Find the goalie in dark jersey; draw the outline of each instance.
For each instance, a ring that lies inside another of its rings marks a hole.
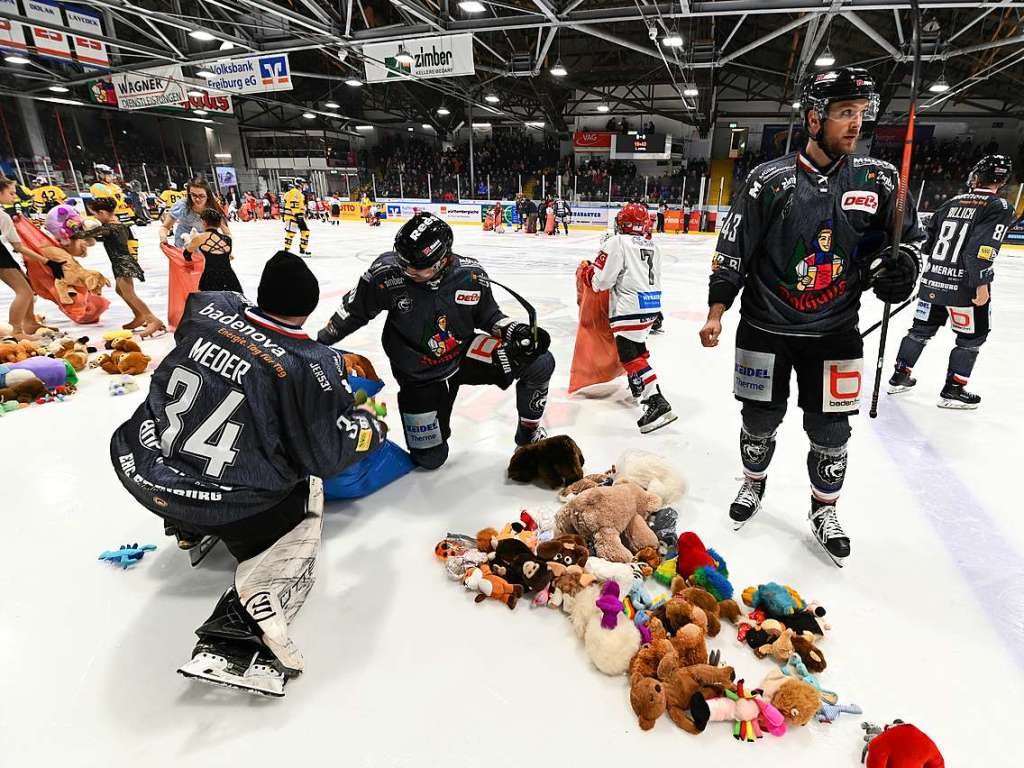
[[[396,236],[394,250],[378,257],[317,336],[323,344],[335,344],[383,312],[388,313],[382,335],[383,346],[400,389],[397,397],[408,447],[414,463],[426,469],[437,469],[447,460],[452,408],[461,385],[496,385],[505,390],[515,381],[519,421],[514,439],[518,446],[542,439],[546,433],[540,425],[555,364],[548,347],[551,339],[545,330],[512,320],[499,310],[492,294],[490,279],[478,261],[452,252],[453,234],[449,224],[431,213],[419,213],[402,226]]]
[[[728,514],[738,529],[760,510],[777,430],[786,412],[791,376],[795,370],[804,429],[811,443],[806,462],[811,486],[810,526],[816,540],[838,566],[850,552],[850,540],[838,521],[836,506],[846,474],[851,415],[859,411],[863,348],[858,326],[861,293],[870,286],[881,301],[896,302],[908,298],[918,278],[922,238],[913,201],[908,198],[899,252],[892,258],[883,244],[893,226],[900,176],[891,163],[853,154],[864,120],[874,120],[879,98],[873,78],[865,69],[844,68],[813,74],[805,82],[801,99],[809,139],[804,150],[761,164],[750,173],[722,225],[709,282],[709,315],[700,335],[703,346],[716,347],[722,330],[721,316],[743,290],[736,339],[734,394],[742,404],[740,451],[745,480]]]
[[[937,209],[929,222],[925,252],[929,258],[921,282],[913,324],[901,343],[894,372],[889,382],[889,395],[907,391],[917,383],[910,373],[927,343],[949,319],[957,340],[949,356],[946,379],[938,400],[939,407],[954,409],[976,409],[982,398],[965,389],[982,346],[989,335],[991,324],[990,286],[994,279],[994,264],[1003,241],[1015,218],[1013,206],[998,193],[1012,176],[1012,160],[1004,155],[990,155],[980,159],[967,177],[968,191],[952,198]]]
[[[178,670],[186,676],[267,695],[282,696],[285,681],[303,670],[303,658],[289,636],[288,624],[305,600],[312,583],[321,534],[322,478],[336,475],[380,445],[387,431],[366,406],[355,407],[340,353],[311,340],[300,327],[319,302],[319,285],[299,256],[280,251],[265,265],[255,307],[235,292],[200,292],[189,296],[182,323],[175,332],[176,346],[154,372],[147,400],[113,433],[110,456],[122,484],[141,504],[164,519],[166,531],[176,534],[183,549],[191,547],[203,536],[218,536],[239,562],[232,587],[224,593],[210,618],[196,631],[199,638],[191,660]]]

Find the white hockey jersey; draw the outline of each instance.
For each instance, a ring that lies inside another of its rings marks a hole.
[[[609,290],[609,319],[612,333],[645,336],[661,309],[661,253],[659,247],[651,240],[639,235],[609,234],[602,236],[601,249],[593,264],[594,270],[591,285],[595,291]]]

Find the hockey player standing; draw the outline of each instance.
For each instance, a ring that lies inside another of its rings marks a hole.
[[[109,166],[102,164],[96,164],[94,169],[98,180],[90,186],[90,192],[95,199],[108,198],[115,200],[115,215],[120,222],[129,225],[133,222],[134,212],[127,202],[122,188],[117,184],[114,170]]]
[[[51,209],[65,202],[67,196],[59,186],[53,184],[44,176],[37,176],[34,181],[34,186],[32,193],[35,213],[40,215],[48,213]]]
[[[164,519],[167,532],[176,534],[182,549],[195,546],[203,535],[220,537],[238,562],[232,586],[223,594],[209,619],[195,632],[199,637],[192,659],[178,670],[187,677],[281,697],[286,680],[304,670],[302,656],[289,636],[288,624],[302,605],[313,582],[321,534],[322,488],[319,478],[333,476],[380,445],[387,431],[364,407],[355,407],[340,354],[313,341],[300,328],[320,298],[317,280],[300,257],[280,251],[264,266],[256,307],[236,292],[196,292],[189,297],[183,320],[175,332],[176,345],[154,373],[147,399],[114,433],[109,452],[119,480],[140,504]]]
[[[300,234],[299,254],[308,258],[311,254],[308,248],[310,232],[305,216],[306,210],[304,191],[307,187],[307,181],[303,178],[295,178],[293,185],[283,197],[285,229],[285,239],[284,250],[290,250],[296,229]]]
[[[670,405],[661,393],[654,370],[650,364],[646,340],[660,314],[661,306],[661,252],[656,243],[644,236],[649,218],[646,206],[630,202],[620,210],[615,219],[615,232],[603,235],[600,251],[594,263],[588,267],[587,279],[594,291],[609,290],[609,325],[614,336],[619,359],[626,371],[630,391],[644,410],[637,424],[642,433],[652,432],[676,420]]]
[[[879,244],[891,231],[899,187],[899,174],[891,164],[870,157],[852,156],[864,121],[875,119],[879,95],[874,81],[864,68],[842,68],[812,75],[805,81],[801,99],[808,139],[805,149],[763,164],[751,171],[721,228],[709,283],[709,315],[700,335],[703,346],[717,346],[722,328],[720,319],[742,289],[741,317],[736,334],[734,393],[743,405],[740,450],[745,479],[729,513],[736,529],[748,521],[761,507],[777,429],[786,412],[791,374],[795,368],[804,428],[811,442],[807,462],[812,494],[809,521],[816,540],[839,566],[850,553],[850,541],[837,518],[836,505],[846,474],[850,416],[859,410],[863,345],[857,326],[861,293],[869,286],[882,301],[899,302],[911,295],[918,276],[922,240],[914,202],[908,198],[900,248],[894,262]]]
[[[560,197],[555,203],[555,213],[556,219],[555,230],[556,234],[559,224],[563,227],[565,235],[568,235],[570,219],[572,214],[572,211],[568,201]]]
[[[894,373],[889,382],[889,394],[907,391],[917,383],[910,373],[927,343],[949,319],[957,339],[950,354],[945,383],[940,393],[939,408],[975,409],[982,399],[965,389],[982,345],[990,332],[991,312],[990,285],[994,279],[994,262],[1006,234],[1015,219],[1013,207],[997,193],[1012,177],[1012,160],[1005,155],[987,155],[975,165],[967,179],[968,192],[952,198],[935,211],[928,225],[925,252],[929,258],[921,283],[913,324],[901,343]]]
[[[323,344],[335,344],[385,311],[387,315],[382,334],[383,347],[400,388],[397,397],[407,444],[414,462],[422,468],[437,469],[447,461],[452,408],[461,385],[496,385],[505,390],[515,381],[519,420],[514,440],[520,446],[546,437],[540,423],[546,405],[548,384],[555,367],[547,331],[508,318],[499,310],[492,294],[490,279],[477,260],[454,254],[452,228],[437,216],[422,211],[405,223],[396,235],[394,250],[378,257],[317,336]]]

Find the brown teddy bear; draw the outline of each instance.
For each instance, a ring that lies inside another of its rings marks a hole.
[[[660,508],[660,498],[630,481],[610,486],[595,487],[583,492],[563,506],[556,516],[554,532],[556,536],[575,533],[592,542],[597,556],[613,562],[629,563],[634,553],[645,547],[658,548],[658,539],[645,520],[649,514]]]
[[[32,341],[26,340],[12,342],[0,343],[0,363],[12,363],[21,362],[29,358],[39,354],[38,348]]]
[[[6,402],[17,401],[21,403],[31,403],[48,392],[44,383],[37,378],[33,377],[24,381],[19,382],[9,387],[0,388],[0,402]]]
[[[702,609],[707,617],[707,633],[709,637],[715,637],[719,634],[721,627],[721,619],[724,618],[736,624],[742,614],[737,603],[732,598],[718,602],[714,596],[701,587],[690,587],[681,576],[676,576],[672,581],[670,589],[673,595],[677,595]]]
[[[794,634],[792,638],[792,643],[794,651],[799,655],[804,664],[811,673],[817,674],[824,671],[827,667],[827,663],[823,653],[815,644],[809,635]]]
[[[538,479],[549,488],[556,489],[575,482],[583,477],[584,458],[577,444],[568,435],[557,435],[517,448],[509,463],[507,473],[510,480],[527,483]]]
[[[786,675],[777,668],[768,673],[759,687],[762,689],[764,698],[770,701],[779,711],[789,725],[804,725],[812,719],[822,704],[820,693],[812,685],[794,677]]]
[[[350,373],[362,378],[370,380],[379,381],[380,379],[373,365],[369,359],[361,355],[354,353],[344,353],[343,356],[345,369],[346,373]]]
[[[686,626],[693,624],[708,632],[708,618],[703,609],[680,596],[675,596],[657,606],[652,615],[657,619],[667,632],[668,636],[673,636]]]
[[[590,474],[585,476],[579,480],[566,486],[559,494],[559,501],[565,503],[580,493],[591,488],[603,485],[611,485],[615,469],[614,466],[607,472]]]
[[[583,539],[578,534],[566,534],[538,544],[536,552],[539,557],[548,563],[558,563],[566,567],[574,565],[584,566],[589,556],[589,552]]]
[[[138,375],[146,370],[152,358],[144,354],[138,344],[130,338],[122,338],[116,340],[110,345],[112,350],[109,354],[103,354],[93,361],[93,365],[101,368],[106,372],[113,375],[122,374]]]

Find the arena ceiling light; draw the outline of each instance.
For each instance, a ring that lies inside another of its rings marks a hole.
[[[564,66],[559,58],[556,62],[554,66],[549,70],[551,75],[557,77],[565,77],[568,73],[567,69]]]
[[[11,54],[4,57],[4,61],[11,64],[24,65],[30,63],[30,59],[19,55]]]
[[[435,111],[439,115],[446,116],[450,114],[450,112],[443,104]]]
[[[799,101],[794,101],[792,104],[792,108],[795,109],[800,109],[801,107],[801,102]]]
[[[602,113],[606,113],[610,111],[610,107],[606,104],[601,103],[596,107],[597,111]]]
[[[544,121],[529,121],[524,124],[529,127],[540,128],[544,128],[546,124]]]
[[[52,85],[54,86],[49,86],[48,90],[57,93],[68,93],[70,89],[66,87],[58,85]]]
[[[462,0],[459,4],[460,9],[467,13],[481,13],[486,10],[484,4],[475,0]]]
[[[426,130],[432,129],[433,125],[426,123],[424,123],[420,126],[424,129],[428,129]]]
[[[395,58],[397,63],[402,65],[411,66],[414,62],[414,58],[401,43]]]
[[[332,110],[340,108],[340,104],[336,102],[332,101],[328,101],[324,103],[325,107]]]
[[[197,71],[196,75],[203,78],[208,79],[216,77],[216,74],[208,70],[202,70]]]
[[[682,47],[683,43],[683,38],[677,33],[673,32],[671,33],[667,33],[661,40],[662,45],[669,47]]]
[[[220,46],[218,50],[224,51],[233,49],[235,46],[233,42],[227,41],[223,41]]]
[[[213,34],[205,30],[198,29],[188,32],[189,36],[196,40],[205,41],[212,41],[218,39]]]
[[[209,113],[205,110],[198,109],[200,110],[195,110],[194,109],[193,114],[200,116],[205,116]]]
[[[58,104],[78,106],[84,104],[81,101],[73,99],[54,97],[41,97],[40,100]],[[79,145],[78,149],[82,149]]]
[[[684,89],[683,94],[686,97],[699,97],[699,90],[693,86],[689,86]]]
[[[835,64],[835,58],[830,50],[831,49],[827,46],[815,61],[815,65],[819,67],[829,67]]]
[[[941,77],[929,86],[929,91],[935,93],[943,93],[949,90],[950,86],[943,75],[939,75]]]
[[[499,103],[500,100],[498,96],[494,94],[487,94],[485,97],[485,101],[494,104]]]
[[[482,129],[491,128],[492,124],[489,122],[473,122],[472,127],[476,129]]]
[[[370,125],[359,125],[355,126],[356,130],[363,131],[370,131],[374,129],[374,126]]]
[[[218,159],[229,159],[232,157],[231,153],[216,153],[215,152],[214,157]]]
[[[314,113],[310,112],[304,112],[302,115],[303,118],[308,119],[313,119],[317,116]]]
[[[409,132],[414,132],[414,128],[410,126],[410,127],[407,128],[408,133]]]
[[[354,78],[349,79],[345,80],[345,84],[351,87],[361,87],[363,84],[363,82],[359,80]]]

